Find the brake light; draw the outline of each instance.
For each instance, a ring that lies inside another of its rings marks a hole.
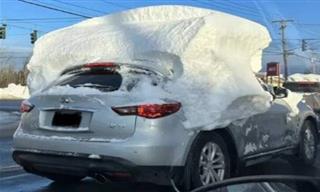
[[[35,106],[31,104],[28,100],[24,100],[24,102],[23,100],[20,106],[20,112],[24,113],[25,112],[30,112],[34,107]]]
[[[97,68],[101,67],[108,68],[112,68],[117,67],[117,65],[113,63],[109,62],[98,62],[96,63],[89,63],[84,65],[84,67],[93,68]]]
[[[133,106],[116,107],[112,107],[112,110],[119,114],[123,116],[128,115],[135,115],[151,119],[159,118],[162,117],[167,116],[176,112],[181,108],[181,103],[177,102],[176,103],[156,104],[148,104]]]

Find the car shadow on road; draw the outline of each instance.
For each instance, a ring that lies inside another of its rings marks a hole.
[[[290,156],[282,156],[284,157],[274,159],[269,161],[251,166],[246,168],[243,174],[244,175],[274,175],[272,174],[281,175],[289,175],[316,176],[320,177],[320,165],[316,164],[314,166],[306,165],[300,161],[298,160],[300,159]]]
[[[118,182],[114,182],[100,183],[94,180],[95,179],[88,178],[78,183],[68,184],[63,184],[55,182],[53,182],[41,189],[37,190],[39,192],[71,192],[69,191],[76,192],[84,192],[82,191],[98,192],[102,191],[104,192],[108,191],[113,192],[164,192],[173,192],[173,189],[169,186],[160,186],[147,183]]]

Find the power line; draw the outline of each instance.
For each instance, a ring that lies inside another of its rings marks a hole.
[[[64,10],[66,11],[70,11],[77,14],[81,14],[91,16],[93,15],[87,14],[87,12],[83,12],[78,10],[76,10],[67,6],[67,7],[65,6],[57,5],[53,3],[52,5],[52,3],[48,3],[48,0],[47,1],[43,0],[33,0],[31,1],[33,2],[37,2],[41,4],[41,5],[45,5],[51,7]],[[28,0],[30,1],[32,0],[30,0]]]
[[[120,5],[116,3],[104,0],[100,0],[101,2],[111,5],[121,8],[130,9],[132,8],[122,5]]]
[[[35,29],[33,28],[31,28],[18,25],[14,24],[7,24],[9,28],[10,27],[14,27],[26,30],[30,31],[31,29],[31,31]],[[44,33],[45,33],[45,31],[39,30],[37,31]]]
[[[286,38],[286,40],[289,40],[300,41],[304,39],[312,40],[316,41],[320,41],[320,38]],[[277,40],[283,40],[281,39],[272,39],[273,41],[275,40],[279,41]]]
[[[266,50],[262,52],[267,53],[278,53],[282,54],[282,52],[281,51],[277,52],[279,51],[272,51]]]
[[[93,18],[90,16],[88,16],[72,12],[64,10],[57,8],[52,7],[41,4],[36,3],[27,1],[25,0],[16,0],[18,1],[29,4],[44,8],[60,12],[68,14],[77,16],[85,18]]]
[[[298,57],[303,58],[308,60],[312,60],[312,58],[304,56],[297,54],[292,54]],[[313,61],[320,62],[320,60],[316,59]]]
[[[73,19],[78,20],[82,18],[74,17],[58,17],[56,18],[13,18],[5,19],[1,19],[1,21],[44,21],[59,20],[68,20]]]
[[[34,24],[39,25],[39,23],[67,23],[74,22],[78,22],[78,20],[47,20],[49,21],[43,20],[39,20],[41,21],[4,21],[2,22],[9,23],[13,23],[17,24],[15,23],[21,24],[19,23],[24,24],[22,23],[29,24]]]
[[[297,23],[297,25],[308,26],[313,26],[320,27],[320,24],[312,23]]]
[[[30,28],[18,25],[13,24],[9,24],[8,27],[14,27],[27,30],[30,31],[28,30],[32,30],[34,29]]]
[[[53,0],[53,1],[63,4],[79,8],[87,10],[92,11],[99,13],[105,14],[106,13],[99,10],[89,8],[77,5],[72,3],[60,1],[61,0]]]
[[[216,4],[218,3],[212,4],[213,3],[215,3],[211,1],[211,3],[202,1],[198,0],[192,0],[192,1],[205,5],[212,7],[216,7],[230,12],[236,12],[242,14],[249,15],[251,16],[260,18],[260,15],[256,14],[258,13],[246,11],[242,9],[240,13],[240,9],[236,9],[231,7],[227,5],[221,4]]]
[[[226,0],[223,2],[227,3],[228,2],[230,6],[233,6],[240,9],[249,11],[255,13],[259,13],[255,11],[257,10],[256,9],[250,8],[246,6],[243,6],[238,3],[236,3],[230,0]]]
[[[0,59],[5,59],[3,58],[10,59],[19,59],[24,58],[28,58],[31,56],[0,56]]]

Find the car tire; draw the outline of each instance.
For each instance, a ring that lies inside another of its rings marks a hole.
[[[318,142],[318,138],[315,125],[314,124],[312,121],[306,120],[308,121],[305,121],[302,127],[300,136],[299,153],[299,159],[304,163],[308,165],[313,165],[317,156]]]
[[[231,165],[230,160],[230,156],[229,151],[226,144],[221,136],[216,133],[212,132],[210,133],[201,135],[196,141],[195,145],[191,152],[191,157],[190,161],[187,165],[187,169],[189,170],[191,188],[195,188],[203,186],[209,184],[213,183],[219,180],[223,180],[230,177]]]
[[[46,177],[51,180],[58,183],[76,183],[81,181],[84,177],[78,176],[65,175],[57,174],[41,174],[45,177]]]

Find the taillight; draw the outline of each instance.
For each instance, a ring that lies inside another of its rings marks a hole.
[[[93,68],[97,68],[101,67],[106,68],[114,68],[119,67],[115,64],[110,62],[99,62],[95,63],[89,63],[84,65],[84,67]]]
[[[116,107],[112,107],[112,110],[119,114],[120,115],[135,115],[147,118],[153,119],[161,117],[167,116],[176,112],[181,108],[181,103],[177,102],[176,103],[156,104],[148,104],[133,106]]]
[[[34,107],[35,106],[31,104],[28,100],[23,100],[25,101],[22,101],[20,108],[20,112],[24,113],[25,112],[30,112]]]

